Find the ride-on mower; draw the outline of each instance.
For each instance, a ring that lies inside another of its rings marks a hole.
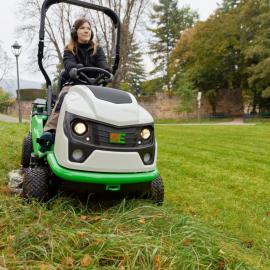
[[[152,199],[155,203],[162,204],[164,197],[164,190],[163,183],[156,166],[157,160],[157,144],[154,133],[154,122],[152,116],[143,108],[139,106],[133,94],[104,86],[111,81],[118,67],[120,47],[120,21],[115,12],[108,8],[76,0],[45,0],[42,6],[39,37],[38,60],[40,69],[45,78],[48,91],[47,99],[38,99],[34,101],[31,118],[30,132],[24,139],[22,150],[22,160],[21,164],[24,170],[23,190],[22,194],[26,197],[44,201],[48,200],[52,189],[59,185],[71,187],[74,192],[82,189],[90,193],[103,192],[127,193],[134,192],[145,195],[144,197]],[[44,47],[44,32],[46,12],[52,4],[63,2],[102,12],[110,17],[115,27],[116,34],[115,55],[111,73],[103,69],[91,67],[84,67],[78,68],[78,78],[65,97],[61,109],[54,140],[49,142],[49,149],[42,151],[41,136],[43,132],[43,128],[52,110],[52,88],[50,79],[44,68],[42,63]],[[91,78],[93,71],[99,75],[95,78]]]

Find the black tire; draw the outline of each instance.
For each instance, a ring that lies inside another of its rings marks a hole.
[[[31,154],[33,151],[32,140],[31,133],[29,133],[24,139],[23,141],[22,148],[21,164],[23,168],[28,168],[30,164]]]
[[[35,199],[41,202],[46,202],[49,198],[49,172],[48,168],[44,167],[36,167],[32,168],[28,168],[25,172],[23,183],[22,187],[23,187],[22,195],[27,198],[30,198]]]
[[[154,201],[157,205],[162,205],[164,200],[164,187],[162,178],[160,176],[155,179],[155,180],[151,182],[150,199]]]

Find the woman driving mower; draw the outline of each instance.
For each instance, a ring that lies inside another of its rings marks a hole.
[[[41,11],[41,18],[39,36],[38,63],[47,85],[47,99],[38,99],[33,102],[30,129],[28,135],[24,138],[22,150],[22,160],[21,164],[24,169],[23,190],[22,195],[27,198],[33,198],[39,201],[47,201],[59,189],[66,188],[73,192],[82,192],[87,194],[98,193],[116,193],[133,194],[149,198],[158,204],[162,204],[164,197],[164,188],[162,179],[157,168],[157,143],[154,130],[154,119],[137,101],[132,93],[109,87],[104,86],[111,81],[118,68],[120,57],[120,47],[121,23],[117,14],[109,8],[77,0],[44,0]],[[65,49],[64,55],[66,82],[62,90],[61,86],[62,76],[60,76],[58,88],[60,95],[54,107],[52,115],[46,124],[48,117],[51,113],[52,101],[51,81],[43,65],[46,13],[51,6],[62,2],[102,12],[112,20],[115,48],[112,59],[112,72],[110,72],[102,49],[93,43],[90,22],[82,19],[76,21],[72,30],[72,39]],[[42,136],[46,137],[46,133],[55,138],[51,143],[43,144]]]
[[[71,38],[69,43],[65,47],[63,59],[65,71],[63,77],[64,80],[63,85],[65,85],[61,91],[56,102],[53,110],[49,118],[44,127],[44,132],[41,138],[45,143],[41,149],[42,151],[46,151],[47,146],[48,146],[47,142],[53,140],[53,135],[56,129],[61,106],[63,102],[65,96],[77,77],[78,68],[85,67],[95,67],[107,70],[107,71],[111,72],[106,60],[106,57],[102,48],[96,44],[93,40],[94,34],[91,28],[90,21],[85,18],[78,18],[75,22],[71,30]],[[99,75],[96,73],[92,73],[92,78]]]

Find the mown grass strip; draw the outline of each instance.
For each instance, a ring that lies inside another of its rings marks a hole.
[[[180,211],[193,216],[199,220],[215,226],[219,230],[240,240],[243,246],[251,251],[247,253],[240,251],[239,256],[253,265],[260,269],[262,263],[267,270],[270,266],[270,240],[268,231],[270,226],[269,210],[270,182],[270,166],[269,153],[270,149],[269,126],[254,126],[222,127],[218,126],[190,127],[156,127],[159,141],[159,166],[161,174],[166,180],[166,200],[178,206]]]

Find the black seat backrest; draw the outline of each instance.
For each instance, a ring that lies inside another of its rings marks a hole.
[[[65,70],[61,70],[61,72],[60,72],[58,81],[56,93],[55,94],[57,99],[61,90],[62,90],[63,86],[66,81],[65,76],[64,78],[65,73]]]
[[[62,90],[64,83],[65,85],[66,80],[64,76],[65,74],[65,70],[61,70],[60,75],[59,73],[59,78],[57,82],[56,90],[54,92],[53,90],[52,101],[52,108],[53,108],[57,100],[61,90]]]

